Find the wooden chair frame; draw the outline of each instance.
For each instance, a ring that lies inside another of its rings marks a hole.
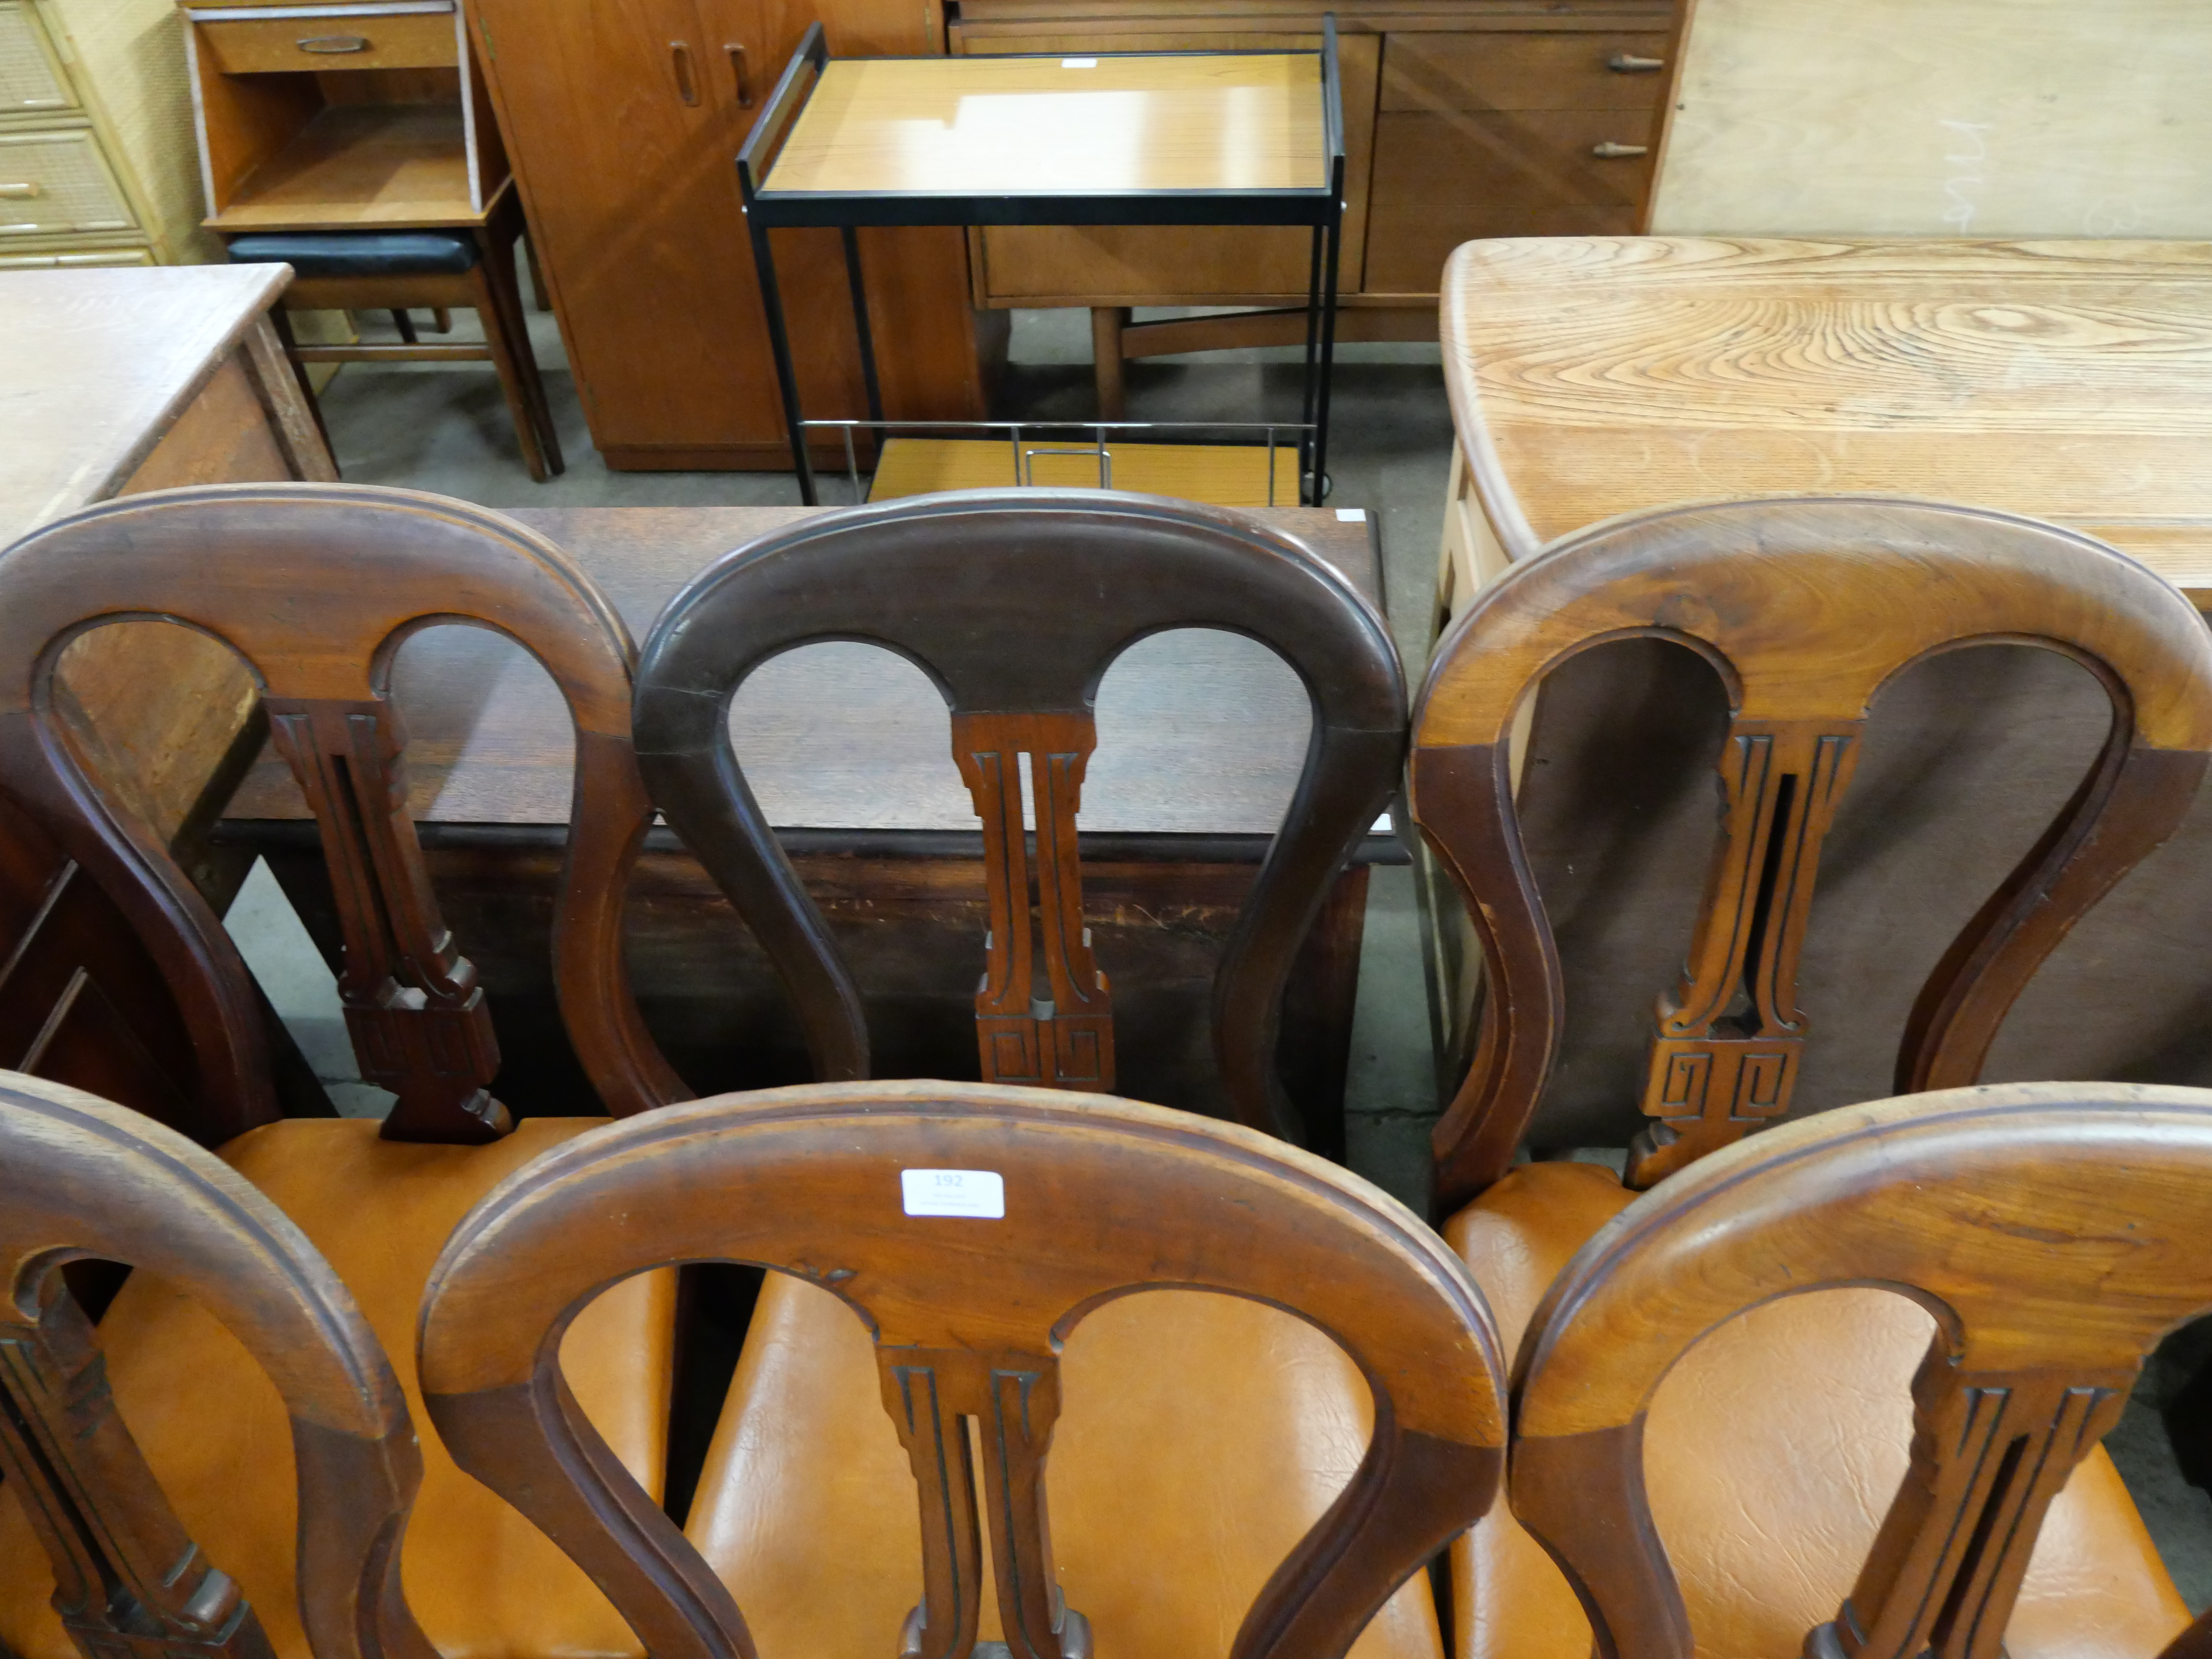
[[[289,1413],[299,1487],[298,1581],[303,1622],[317,1659],[436,1659],[403,1600],[398,1545],[422,1474],[422,1460],[399,1382],[346,1289],[289,1218],[214,1156],[142,1115],[64,1086],[0,1072],[0,1468],[53,1561],[56,1611],[84,1653],[162,1659],[189,1654],[269,1659],[269,1640],[235,1583],[199,1553],[171,1510],[109,1395],[96,1330],[69,1292],[60,1267],[81,1257],[114,1261],[159,1275],[192,1295],[245,1346],[276,1387]]]
[[[2071,926],[2174,829],[2192,803],[2212,748],[2212,637],[2185,597],[2150,570],[2086,535],[1976,508],[1868,497],[1831,497],[1684,507],[1607,523],[1556,544],[1482,592],[1437,648],[1415,720],[1411,769],[1412,814],[1464,900],[1483,949],[1487,988],[1474,1060],[1435,1133],[1440,1203],[1455,1204],[1499,1178],[1527,1128],[1560,1042],[1563,991],[1555,943],[1523,849],[1512,798],[1514,721],[1541,678],[1577,653],[1624,637],[1658,637],[1687,647],[1710,662],[1726,686],[1732,719],[1719,763],[1723,821],[1681,981],[1660,1001],[1642,1108],[1653,1120],[1631,1155],[1631,1184],[1647,1185],[1786,1112],[1809,1019],[1796,1000],[1796,972],[1824,837],[1849,782],[1869,707],[1885,684],[1925,656],[1984,641],[2037,645],[2072,658],[2099,679],[2114,706],[2110,736],[2081,787],[2034,847],[1964,929],[1925,981],[1904,1034],[1896,1073],[1900,1091],[1950,1086],[1975,1079],[2005,1012]]]
[[[1314,731],[1299,786],[1218,969],[1213,1000],[1215,1054],[1239,1121],[1288,1135],[1296,1120],[1273,1067],[1283,986],[1330,884],[1396,790],[1403,748],[1403,681],[1384,622],[1338,572],[1291,538],[1231,511],[1106,491],[975,490],[918,498],[823,515],[732,551],[672,599],[646,643],[639,669],[635,732],[639,760],[657,804],[767,949],[794,1000],[820,1079],[867,1076],[869,1046],[858,990],[827,928],[755,801],[727,737],[729,704],[744,678],[771,656],[815,641],[859,640],[897,652],[927,673],[951,708],[954,755],[982,823],[991,930],[976,1016],[984,1079],[1100,1090],[1114,1086],[1110,992],[1084,931],[1077,817],[1084,769],[1096,742],[1093,696],[1115,657],[1146,635],[1176,628],[1223,629],[1267,644],[1300,676],[1313,702]],[[1032,930],[1021,784],[1023,756],[1033,781],[1039,926]],[[1051,994],[1046,1010],[1032,1005],[1032,966],[1041,958]]]
[[[273,738],[315,811],[346,943],[340,993],[364,1078],[398,1095],[384,1131],[392,1139],[468,1142],[496,1138],[512,1120],[488,1091],[499,1057],[480,985],[441,920],[410,817],[400,761],[406,737],[388,692],[394,653],[416,629],[463,623],[503,633],[544,665],[571,709],[577,741],[571,825],[552,930],[562,1014],[607,1109],[619,1116],[688,1095],[645,1030],[629,988],[619,934],[624,884],[652,816],[629,744],[631,643],[624,623],[585,574],[550,542],[489,511],[419,492],[333,484],[248,484],[155,492],[100,505],[46,526],[0,554],[0,664],[18,665],[0,684],[0,786],[41,816],[69,854],[92,872],[149,944],[174,992],[195,1042],[199,1100],[211,1144],[277,1116],[264,1025],[248,970],[212,909],[149,828],[84,763],[55,709],[54,668],[64,647],[90,628],[151,618],[189,625],[234,648],[254,676]]]
[[[1577,1254],[1536,1310],[1516,1370],[1510,1494],[1514,1512],[1559,1562],[1589,1616],[1601,1659],[1688,1659],[1692,1640],[1682,1597],[1655,1528],[1644,1488],[1644,1416],[1668,1369],[1697,1340],[1736,1315],[1784,1296],[1843,1286],[1878,1286],[1908,1297],[1934,1315],[1937,1331],[1913,1388],[1916,1428],[1909,1470],[1837,1618],[1808,1636],[1807,1659],[1999,1659],[2005,1629],[2048,1504],[2119,1414],[2146,1355],[2165,1333],[2212,1305],[2212,1091],[2104,1084],[2033,1084],[1942,1091],[1824,1113],[1711,1153],[1617,1215]],[[2167,1650],[2176,1659],[2204,1636],[2203,1621]]]
[[[926,1598],[906,1632],[915,1659],[966,1659],[975,1642],[982,1534],[988,1533],[1008,1644],[1025,1659],[1078,1659],[1087,1644],[1059,1595],[1045,1521],[1044,1464],[1060,1407],[1058,1353],[1067,1334],[1093,1308],[1148,1285],[1221,1291],[1270,1304],[1304,1318],[1342,1346],[1374,1390],[1374,1437],[1347,1486],[1275,1572],[1243,1620],[1233,1659],[1337,1659],[1403,1581],[1486,1509],[1501,1464],[1500,1363],[1488,1310],[1452,1253],[1404,1208],[1344,1171],[1252,1130],[1117,1099],[983,1085],[848,1083],[720,1097],[592,1131],[517,1172],[457,1229],[428,1284],[418,1355],[427,1406],[457,1462],[532,1517],[594,1578],[658,1659],[749,1659],[753,1650],[739,1608],[682,1534],[606,1452],[562,1382],[556,1356],[567,1324],[595,1294],[622,1278],[665,1263],[734,1259],[803,1277],[842,1298],[874,1338],[885,1407],[910,1455],[921,1509]],[[953,1170],[995,1173],[1004,1183],[1000,1218],[909,1213],[903,1174]],[[965,1419],[981,1425],[983,1528]]]

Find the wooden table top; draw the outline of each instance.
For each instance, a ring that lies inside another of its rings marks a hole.
[[[832,60],[814,88],[763,185],[763,193],[1093,194],[1326,188],[1328,183],[1318,53],[1251,53],[1000,56]]]
[[[1310,701],[1294,672],[1265,647],[1241,635],[1188,629],[1140,641],[1109,670],[1097,697],[1099,741],[1084,789],[1081,825],[1087,833],[1265,836],[1278,828],[1304,763],[1310,724]],[[738,752],[763,807],[778,828],[974,832],[978,823],[951,757],[949,713],[919,669],[884,650],[853,642],[805,647],[765,664],[739,690],[732,720]],[[398,653],[393,691],[407,726],[410,809],[419,823],[558,825],[568,819],[573,745],[567,716],[550,679],[513,643],[480,629],[441,626],[415,635]],[[717,555],[821,508],[674,507],[510,511],[507,514],[568,550],[599,584],[641,641],[667,598]],[[1297,537],[1381,607],[1380,567],[1370,519],[1321,509],[1274,508],[1254,515]],[[228,807],[229,819],[304,819],[308,811],[282,760],[266,750]]]
[[[1503,550],[1514,559],[1607,516],[1694,500],[1863,491],[1931,497],[2021,513],[2084,530],[2139,557],[2212,608],[2212,244],[2195,242],[1892,242],[1719,238],[1554,239],[1480,241],[1458,249],[1447,268],[1441,309],[1446,377],[1462,448]]]
[[[208,379],[291,280],[287,266],[254,265],[40,270],[0,272],[0,546],[40,524],[116,493],[199,392]]]

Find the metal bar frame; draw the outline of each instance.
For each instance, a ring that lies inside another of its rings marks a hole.
[[[842,238],[871,424],[885,426],[857,238],[863,227],[1033,225],[1307,225],[1313,229],[1302,412],[1301,497],[1317,506],[1327,490],[1326,459],[1344,204],[1345,156],[1337,29],[1334,12],[1323,14],[1320,56],[1326,185],[1309,189],[1139,191],[1073,195],[960,195],[915,192],[763,192],[763,186],[776,152],[830,61],[821,23],[811,23],[738,153],[736,166],[801,499],[817,506],[817,482],[804,435],[810,427],[838,423],[807,421],[801,408],[769,236],[771,228],[836,228]],[[1097,53],[1121,57],[1285,55],[1281,53]],[[1098,428],[1127,423],[1039,422]],[[1018,429],[1012,441],[1020,477]]]

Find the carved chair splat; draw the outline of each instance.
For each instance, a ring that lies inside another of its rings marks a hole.
[[[140,495],[54,522],[0,555],[0,787],[30,809],[131,917],[165,973],[196,1043],[202,1124],[216,1127],[215,1153],[312,1240],[386,1345],[410,1340],[424,1279],[447,1233],[471,1203],[538,1151],[605,1120],[508,1111],[487,1091],[498,1060],[473,971],[440,919],[406,808],[404,731],[387,695],[392,656],[416,628],[465,622],[500,630],[545,667],[573,712],[576,741],[574,818],[554,918],[555,965],[565,1027],[611,1111],[634,1114],[685,1092],[654,1048],[631,1001],[619,946],[623,882],[651,816],[628,741],[631,647],[617,616],[552,544],[479,507],[411,492],[332,485],[249,485]],[[147,616],[194,627],[235,648],[257,678],[274,735],[315,810],[345,926],[343,996],[363,1073],[400,1095],[386,1121],[278,1116],[252,980],[221,922],[148,827],[82,763],[50,702],[55,660],[74,637],[106,620]],[[153,1273],[132,1273],[99,1330],[112,1388],[137,1419],[138,1451],[208,1550],[252,1585],[280,1659],[309,1659],[295,1617],[283,1471],[264,1454],[282,1422],[246,1354]],[[522,1655],[605,1651],[620,1621],[553,1547],[455,1470],[435,1443],[423,1449],[431,1477],[405,1546],[419,1617],[444,1651]],[[660,1480],[674,1331],[673,1285],[662,1274],[589,1310],[572,1363],[579,1392],[608,1416],[610,1437],[648,1486]],[[32,1486],[0,1481],[0,1644],[28,1659],[70,1659],[70,1640],[49,1608],[49,1564],[17,1499]],[[57,1443],[54,1480],[75,1479]],[[398,1533],[382,1540],[397,1577]],[[53,1573],[79,1573],[63,1549]]]
[[[1045,1467],[1059,1413],[1059,1350],[1077,1323],[1106,1303],[1149,1286],[1217,1291],[1290,1309],[1342,1347],[1374,1394],[1375,1433],[1352,1480],[1264,1586],[1243,1621],[1234,1659],[1334,1659],[1428,1556],[1486,1508],[1500,1468],[1500,1367],[1487,1310],[1443,1244],[1401,1207],[1334,1166],[1247,1129],[1114,1098],[982,1085],[820,1085],[692,1103],[583,1136],[517,1173],[458,1228],[431,1277],[418,1355],[428,1411],[461,1464],[529,1515],[607,1590],[651,1653],[678,1659],[754,1651],[732,1594],[666,1517],[605,1456],[550,1363],[568,1319],[601,1286],[668,1261],[750,1261],[828,1288],[872,1335],[885,1409],[910,1454],[920,1498],[925,1593],[904,1633],[916,1659],[966,1659],[975,1642],[986,1534],[1009,1646],[1025,1659],[1081,1659],[1087,1632],[1059,1594],[1045,1522]],[[990,1170],[1003,1179],[1002,1217],[907,1214],[901,1172],[918,1169]],[[981,1425],[982,1526],[967,1423]]]
[[[1899,1088],[1946,1086],[1973,1080],[2008,1008],[2072,924],[2172,830],[2192,800],[2212,748],[2212,643],[2189,602],[2147,568],[2081,534],[1992,512],[1875,498],[1813,498],[1675,508],[1601,526],[1559,543],[1485,591],[1437,649],[1413,726],[1413,815],[1466,902],[1485,953],[1487,989],[1475,1060],[1435,1133],[1441,1199],[1463,1200],[1503,1176],[1526,1129],[1556,1054],[1563,1009],[1556,948],[1523,852],[1512,799],[1510,732],[1516,713],[1544,674],[1581,650],[1633,635],[1669,639],[1704,655],[1726,684],[1732,720],[1719,761],[1722,823],[1681,981],[1660,999],[1641,1103],[1651,1121],[1631,1154],[1630,1184],[1644,1187],[1789,1111],[1799,1055],[1811,1026],[1796,988],[1824,838],[1850,781],[1869,704],[1885,684],[1922,657],[1980,641],[2038,644],[2080,661],[2111,694],[2114,720],[2102,755],[2045,835],[1965,929],[1923,985],[1899,1048]]]
[[[513,1120],[489,1092],[499,1052],[475,972],[441,921],[406,807],[404,727],[387,693],[392,657],[411,631],[436,623],[469,623],[507,635],[538,659],[561,690],[576,724],[576,769],[571,832],[553,926],[562,1010],[580,1056],[611,1111],[622,1115],[685,1095],[638,1020],[619,950],[620,906],[628,872],[651,816],[628,744],[630,643],[621,619],[580,570],[549,542],[488,511],[415,492],[337,485],[235,485],[153,493],[102,505],[43,527],[0,555],[0,664],[21,665],[0,687],[0,783],[41,811],[154,945],[195,1034],[204,1091],[239,1130],[276,1116],[262,1028],[244,965],[212,912],[158,842],[81,762],[52,707],[54,662],[71,639],[104,622],[153,616],[196,628],[235,648],[257,678],[273,738],[315,813],[346,945],[339,990],[362,1076],[399,1097],[384,1127],[390,1139],[468,1143],[498,1137]]]
[[[2037,1084],[1942,1091],[1828,1112],[1712,1153],[1613,1217],[1568,1264],[1536,1313],[1516,1370],[1510,1487],[1513,1511],[1559,1563],[1584,1606],[1604,1659],[1687,1659],[1690,1619],[1645,1495],[1644,1419],[1662,1380],[1693,1343],[1739,1315],[1786,1297],[1843,1285],[1874,1285],[1911,1297],[1935,1316],[1936,1334],[1913,1385],[1915,1428],[1907,1473],[1838,1611],[1805,1636],[1806,1659],[1996,1659],[2051,1503],[2118,1418],[2145,1356],[2166,1332],[2212,1304],[2212,1091],[2092,1084]],[[2188,1622],[2176,1597],[2165,1611],[2170,1633]]]
[[[0,1473],[56,1566],[55,1609],[80,1651],[96,1659],[272,1659],[270,1642],[237,1583],[202,1553],[178,1521],[109,1394],[98,1334],[71,1297],[58,1268],[82,1255],[120,1261],[156,1274],[189,1292],[228,1328],[274,1382],[286,1409],[298,1480],[300,1611],[317,1659],[434,1659],[401,1595],[398,1549],[422,1468],[401,1385],[350,1296],[298,1228],[239,1175],[180,1135],[133,1111],[62,1086],[0,1072]]]
[[[1106,1090],[1115,1079],[1110,992],[1085,933],[1076,819],[1085,767],[1096,742],[1092,699],[1112,660],[1145,635],[1175,628],[1216,628],[1258,639],[1298,672],[1314,703],[1314,733],[1298,788],[1217,972],[1213,1002],[1215,1052],[1239,1121],[1285,1133],[1293,1120],[1273,1065],[1282,993],[1295,956],[1335,876],[1395,791],[1402,750],[1402,678],[1383,623],[1338,574],[1294,541],[1229,511],[1110,492],[968,491],[824,514],[734,550],[697,577],[665,611],[641,653],[635,724],[639,760],[655,799],[775,960],[799,1012],[818,1077],[839,1080],[868,1074],[868,1040],[855,983],[753,797],[727,736],[729,702],[747,675],[776,653],[818,640],[866,641],[906,656],[931,678],[951,709],[954,756],[981,820],[991,922],[975,1017],[985,1079]],[[1033,906],[1020,784],[1025,757],[1036,812]]]

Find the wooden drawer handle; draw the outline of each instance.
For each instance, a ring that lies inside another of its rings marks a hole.
[[[1648,152],[1648,145],[1626,144],[1607,140],[1600,143],[1592,148],[1591,155],[1600,159],[1621,159],[1644,156]]]
[[[670,45],[672,66],[678,94],[682,102],[687,106],[696,106],[699,102],[697,86],[690,50],[687,43],[673,40]]]
[[[34,181],[16,183],[0,183],[0,199],[20,200],[35,198],[44,193],[42,186]]]
[[[366,37],[356,35],[329,35],[300,39],[295,43],[301,52],[319,55],[337,55],[362,52],[370,50],[371,43]]]
[[[1607,68],[1614,73],[1626,74],[1654,73],[1665,68],[1664,58],[1644,57],[1625,52],[1616,52],[1607,59]]]
[[[746,48],[742,43],[727,43],[725,48],[734,78],[738,106],[742,109],[750,109],[753,105],[753,96],[750,81]]]

